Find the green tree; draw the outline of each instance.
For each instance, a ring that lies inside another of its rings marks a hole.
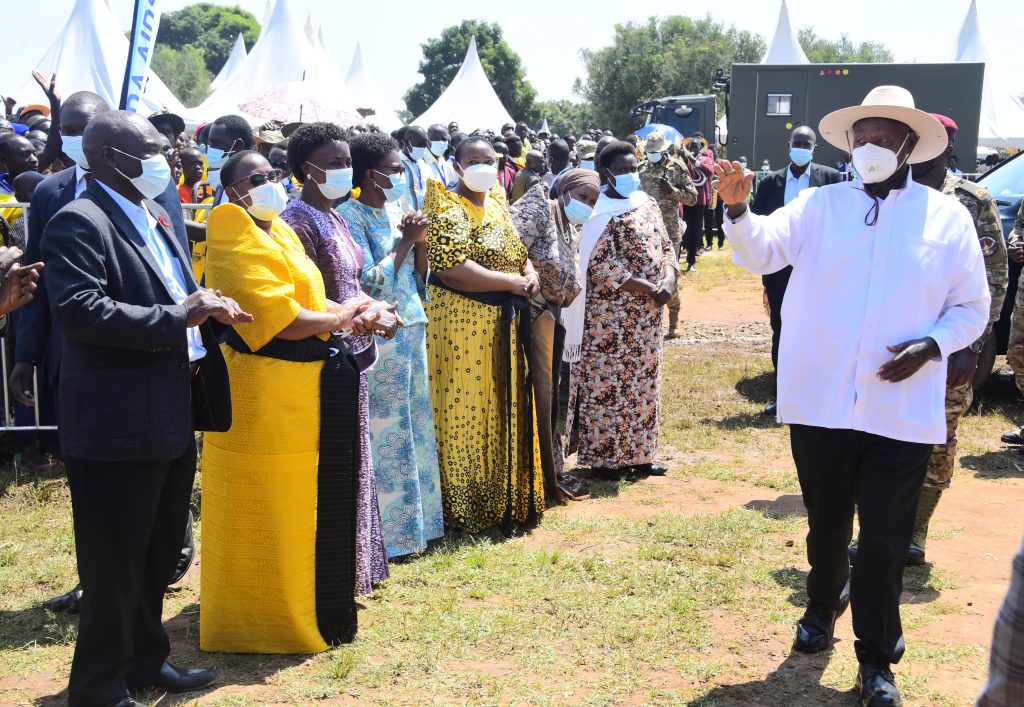
[[[201,50],[206,69],[214,76],[218,73],[228,58],[238,35],[242,34],[247,47],[251,47],[259,37],[260,25],[252,14],[237,6],[227,7],[204,2],[187,6],[180,10],[167,13],[162,16],[158,32],[158,43],[179,50],[189,45]]]
[[[726,69],[733,63],[758,62],[767,48],[761,36],[713,21],[710,16],[700,19],[672,16],[665,18],[650,18],[647,22],[616,25],[613,45],[596,50],[583,50],[581,54],[586,68],[586,80],[577,79],[573,90],[593,106],[594,116],[599,126],[622,135],[640,126],[642,120],[629,117],[630,109],[643,101],[661,96],[710,93],[715,70]]]
[[[592,107],[586,103],[578,103],[563,99],[538,102],[537,107],[540,122],[546,119],[551,133],[561,135],[574,134],[578,136],[582,132],[593,126],[595,122]],[[539,123],[531,127],[539,128]]]
[[[419,73],[425,78],[409,89],[404,97],[408,111],[415,116],[421,115],[444,91],[456,75],[464,59],[471,37],[475,37],[479,55],[485,71],[503,105],[515,119],[531,122],[538,118],[535,103],[536,92],[525,76],[519,55],[508,45],[498,24],[475,20],[465,20],[459,25],[445,28],[439,38],[432,38],[422,45],[423,57],[419,65]]]
[[[894,56],[891,50],[883,44],[875,42],[865,42],[855,45],[846,34],[842,34],[838,41],[832,42],[818,36],[812,27],[805,27],[798,32],[798,40],[808,58],[811,63],[890,63],[894,61]]]
[[[196,106],[208,96],[211,76],[205,65],[202,51],[188,44],[181,49],[176,49],[157,43],[152,61],[152,69],[164,82],[172,93],[186,106]]]

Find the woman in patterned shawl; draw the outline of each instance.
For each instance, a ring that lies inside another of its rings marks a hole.
[[[392,341],[378,341],[378,361],[369,373],[370,399],[369,418],[383,535],[389,559],[425,551],[428,541],[444,536],[444,526],[436,442],[427,368],[425,296],[426,258],[426,219],[417,211],[403,217],[396,201],[389,203],[388,198],[401,196],[393,190],[393,178],[403,172],[398,143],[388,135],[368,132],[351,139],[353,182],[360,187],[359,197],[350,199],[338,208],[363,256],[361,283],[364,292],[375,298],[398,303],[398,311],[405,324]]]
[[[561,436],[555,433],[557,409],[554,394],[559,390],[561,362],[565,331],[560,322],[561,310],[572,302],[581,291],[575,255],[579,228],[589,217],[600,194],[600,184],[597,172],[575,168],[561,175],[555,184],[556,200],[548,199],[548,189],[542,184],[535,185],[509,209],[515,226],[528,250],[529,257],[540,278],[539,292],[531,301],[532,329],[531,361],[537,412],[537,426],[546,490],[550,500],[560,501],[585,498],[589,492],[585,481],[563,473],[564,459]]]
[[[459,185],[447,192],[439,182],[429,182],[423,209],[430,221],[427,232],[427,253],[430,269],[427,336],[428,362],[446,524],[473,533],[499,524],[509,533],[515,523],[532,522],[544,508],[544,492],[527,363],[529,333],[529,299],[539,290],[538,278],[508,213],[503,189],[497,185],[496,156],[488,140],[472,136],[460,142],[455,154]]]
[[[289,160],[294,174],[306,176],[300,199],[291,201],[280,217],[294,230],[308,255],[320,269],[328,299],[340,303],[359,298],[372,302],[360,289],[360,276],[363,265],[362,253],[353,241],[345,222],[332,205],[348,191],[329,178],[343,169],[350,189],[351,151],[339,126],[328,123],[309,123],[296,130],[289,140]],[[357,516],[357,563],[356,594],[370,594],[372,585],[389,577],[386,553],[382,536],[368,420],[369,408],[367,370],[374,362],[377,354],[373,334],[345,338],[360,367],[360,429],[361,437]]]
[[[662,328],[663,307],[673,295],[678,273],[674,253],[656,201],[639,189],[636,153],[631,144],[619,141],[601,151],[599,168],[609,186],[596,204],[592,218],[585,224],[579,250],[583,292],[565,312],[567,350],[573,360],[569,412],[578,441],[578,463],[592,468],[597,474],[615,479],[665,474],[665,469],[654,465],[658,436],[663,333]]]

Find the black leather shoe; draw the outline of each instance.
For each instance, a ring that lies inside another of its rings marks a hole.
[[[860,706],[865,707],[901,707],[903,702],[895,683],[894,675],[887,666],[866,663],[860,665],[857,676],[856,685],[859,691]]]
[[[214,682],[217,676],[213,671],[202,669],[180,669],[166,661],[161,668],[157,678],[149,685],[144,686],[160,689],[174,693],[187,692],[197,690],[207,686]]]
[[[773,417],[777,415],[777,401],[772,401],[764,408],[763,413],[764,415]]]
[[[604,480],[617,482],[623,479],[623,477],[627,470],[622,468],[602,467],[590,467],[591,474],[596,478]]]
[[[140,703],[129,697],[128,697],[122,699],[112,704],[108,707],[145,707],[145,703]]]
[[[652,476],[665,476],[668,468],[648,463],[634,466],[633,470],[636,475],[641,477]]]
[[[793,649],[803,653],[818,653],[826,650],[830,647],[836,621],[846,610],[849,604],[849,596],[844,592],[840,599],[840,604],[834,612],[814,602],[809,603],[804,615],[797,623]]]
[[[61,613],[78,614],[80,610],[80,604],[83,593],[80,583],[67,593],[57,596],[45,601],[41,605],[42,608],[55,613]]]
[[[174,573],[168,585],[173,585],[179,582],[188,571],[193,563],[195,555],[195,544],[192,530],[193,520],[193,516],[190,509],[187,519],[186,531],[180,555]]]
[[[1019,431],[1015,432],[1007,433],[1001,435],[1000,439],[1003,443],[1011,445],[1024,445],[1024,438]]]

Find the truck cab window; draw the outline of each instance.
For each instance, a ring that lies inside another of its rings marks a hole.
[[[767,94],[767,107],[766,114],[770,116],[787,116],[791,115],[791,108],[792,94]]]

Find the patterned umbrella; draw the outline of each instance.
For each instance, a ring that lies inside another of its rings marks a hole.
[[[239,109],[256,117],[288,123],[293,122],[330,122],[346,128],[364,124],[364,119],[355,107],[347,104],[343,99],[320,90],[312,82],[295,81],[274,83],[238,104]]]

